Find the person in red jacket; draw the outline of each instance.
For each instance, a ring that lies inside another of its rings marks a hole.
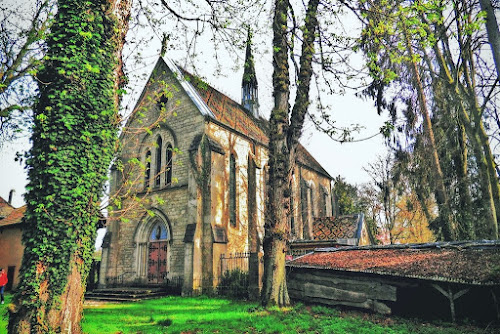
[[[6,273],[3,268],[0,268],[0,288],[1,304],[4,304],[4,291],[5,287],[8,282],[7,274]]]

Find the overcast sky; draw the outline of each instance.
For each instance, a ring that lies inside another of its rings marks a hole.
[[[380,135],[366,141],[341,144],[332,140],[327,136],[315,130],[311,122],[307,120],[301,142],[333,177],[340,175],[350,183],[357,184],[370,181],[370,177],[362,168],[375,161],[378,155],[383,155],[387,150]],[[331,107],[333,117],[339,126],[349,126],[357,123],[365,128],[353,137],[358,138],[363,138],[371,136],[377,133],[387,117],[378,116],[372,101],[364,101],[354,96],[354,90],[342,96],[323,96],[322,103]],[[17,207],[24,204],[23,197],[27,181],[24,166],[14,160],[16,152],[21,152],[29,149],[28,135],[14,142],[5,144],[0,150],[0,196],[7,200],[11,188],[15,190],[13,205]],[[222,57],[223,63],[228,65],[222,68],[222,75],[215,75],[214,66],[209,57],[202,57],[197,66],[197,73],[204,78],[208,83],[238,102],[241,100],[241,82],[243,71],[241,66],[236,70],[234,66],[234,58],[244,59],[245,50],[241,50],[239,54]],[[270,54],[262,50],[270,49],[271,39],[269,34],[256,35],[255,40],[256,45],[254,55],[259,87],[260,112],[268,118],[272,104],[272,84],[271,80],[272,68]],[[158,56],[160,45],[160,37],[154,36],[144,53],[143,62],[139,65],[129,64],[127,68],[135,74],[144,73],[148,75],[152,69]],[[145,82],[135,79],[135,75],[130,77],[135,87],[129,89],[130,93],[126,106],[129,111],[133,106]],[[182,65],[184,62],[185,50],[170,50],[166,53],[168,57]],[[208,41],[201,40],[196,48],[209,55],[214,46]],[[142,34],[153,35],[146,30]]]

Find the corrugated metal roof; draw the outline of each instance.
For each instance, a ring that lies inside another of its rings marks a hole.
[[[500,241],[468,241],[462,242],[399,245],[383,246],[367,246],[317,249],[313,252],[286,263],[289,268],[305,268],[320,269],[347,272],[356,272],[435,281],[467,284],[474,285],[500,285]]]

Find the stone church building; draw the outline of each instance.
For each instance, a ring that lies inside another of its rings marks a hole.
[[[250,258],[249,271],[256,285],[261,272],[262,242],[264,232],[266,184],[269,140],[267,121],[259,116],[257,82],[249,48],[242,83],[242,102],[236,102],[163,57],[159,58],[121,138],[122,149],[120,159],[124,165],[117,164],[111,175],[111,194],[134,194],[137,200],[125,200],[107,222],[107,233],[104,239],[99,283],[101,287],[119,284],[128,285],[160,285],[176,279],[182,280],[182,290],[187,294],[216,286],[221,274],[221,256],[238,253],[248,253]],[[296,166],[293,173],[292,206],[290,217],[290,234],[292,239],[305,240],[313,238],[313,217],[332,216],[331,177],[303,146],[299,146]]]

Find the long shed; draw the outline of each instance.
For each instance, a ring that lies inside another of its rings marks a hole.
[[[470,313],[475,313],[482,318],[500,318],[498,302],[500,295],[500,241],[484,241],[478,241],[420,244],[331,248],[321,248],[287,263],[287,282],[291,298],[304,301],[332,305],[340,305],[371,310],[383,314],[433,312],[444,316],[449,315],[454,322],[458,317],[475,317]]]

